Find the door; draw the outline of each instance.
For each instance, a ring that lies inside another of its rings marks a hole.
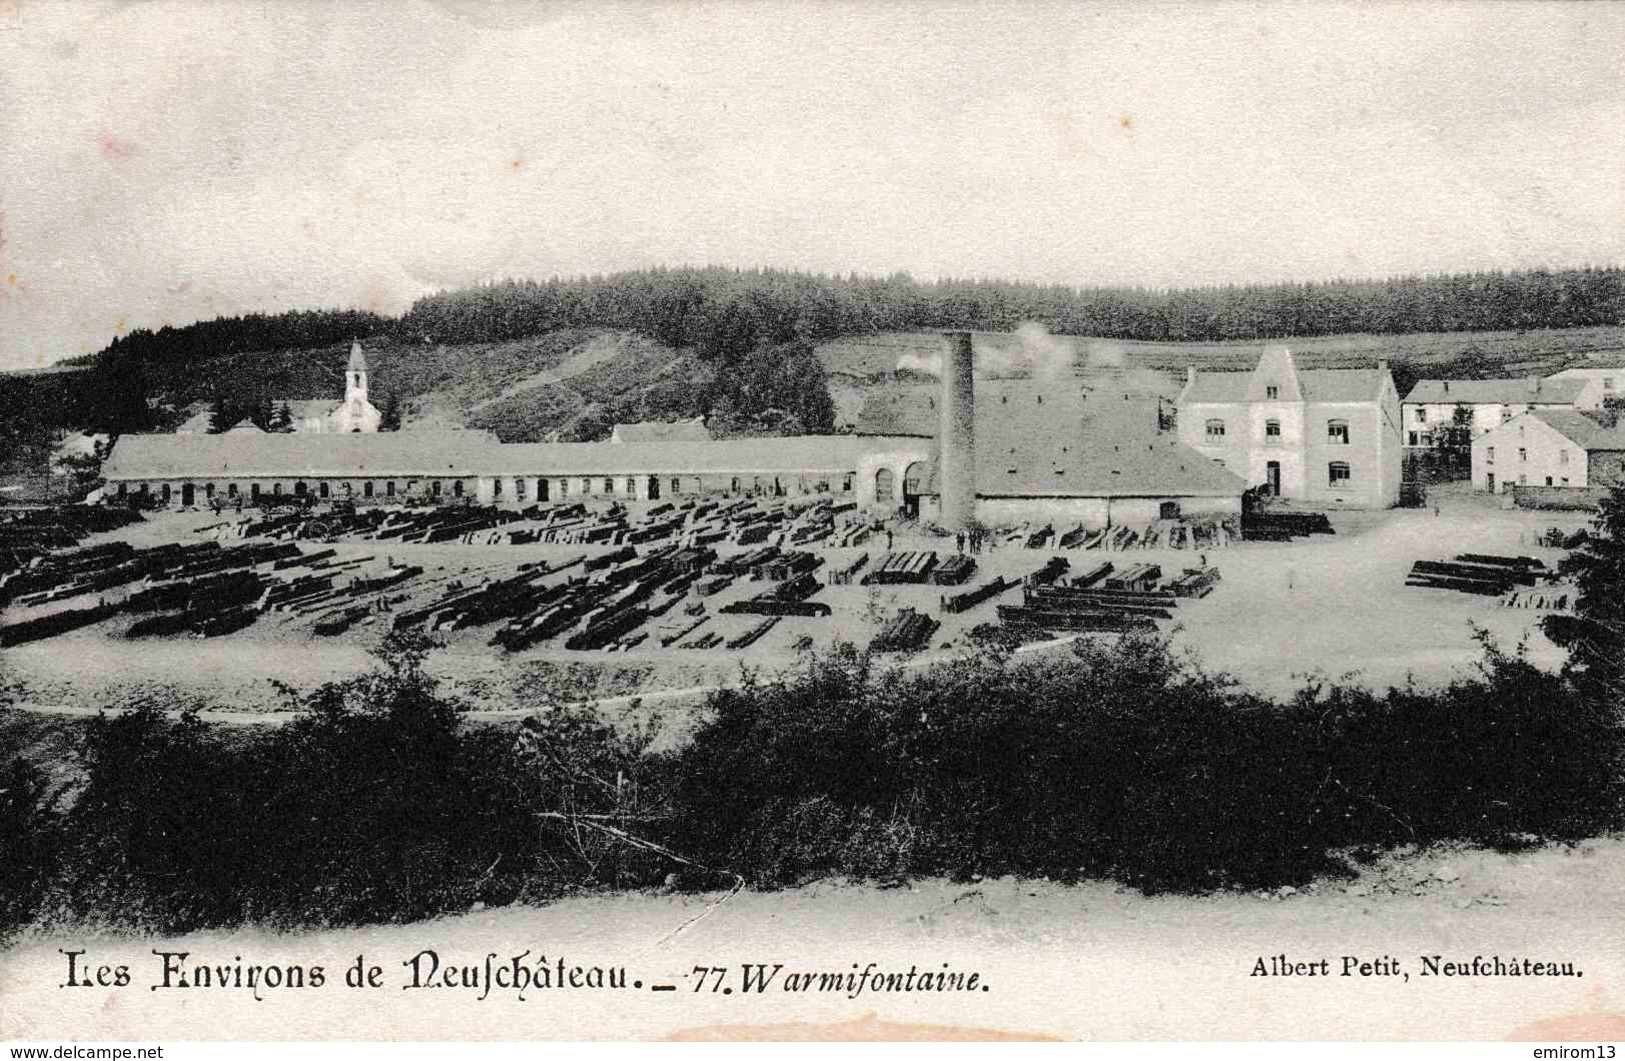
[[[537,482],[537,500],[540,502],[546,502],[550,500],[550,480],[546,478],[539,478]]]
[[[182,487],[182,505],[188,507],[193,506],[195,502],[195,491],[193,483],[185,483]]]
[[[650,475],[647,480],[647,496],[649,500],[659,500],[661,496],[661,484],[658,476]]]
[[[1266,483],[1267,493],[1271,496],[1279,496],[1281,491],[1281,476],[1280,461],[1268,461],[1266,467]]]
[[[1486,485],[1487,491],[1493,494],[1496,492],[1496,482],[1495,473],[1486,473]]]

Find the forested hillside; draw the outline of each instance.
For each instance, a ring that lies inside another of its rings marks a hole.
[[[517,439],[597,437],[617,420],[710,414],[727,433],[830,429],[830,397],[814,347],[854,336],[964,328],[1001,333],[1033,320],[1055,334],[1166,347],[1129,358],[1144,364],[1167,359],[1166,343],[1226,344],[1279,338],[1366,335],[1379,347],[1401,334],[1485,335],[1485,342],[1450,343],[1479,374],[1528,360],[1521,336],[1532,330],[1616,328],[1625,320],[1625,269],[1609,267],[1179,289],[1044,286],[993,280],[916,281],[909,277],[820,276],[776,270],[656,269],[582,278],[490,283],[426,296],[396,320],[347,309],[244,316],[127,334],[86,360],[86,373],[0,378],[0,399],[31,423],[117,432],[167,427],[186,405],[234,390],[236,402],[335,395],[347,342],[360,338],[375,358],[375,394],[403,401],[410,422],[466,421]],[[558,371],[607,334],[619,335],[617,349],[567,378]]]

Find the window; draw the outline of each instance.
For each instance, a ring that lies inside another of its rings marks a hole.
[[[1409,434],[1409,440],[1408,444],[1413,447],[1418,445],[1418,433],[1412,430]]]
[[[296,496],[304,496],[307,491],[307,484],[302,480],[294,482],[294,492]]]
[[[1485,463],[1488,465],[1493,465],[1495,461],[1495,446],[1488,446],[1485,451],[1486,457]]]
[[[613,494],[614,490],[614,484],[612,479],[607,478],[603,480],[603,492],[607,494]]]
[[[854,473],[848,472],[843,476],[842,492],[849,493],[852,491],[854,483]]]
[[[1527,462],[1527,450],[1524,448],[1519,448],[1518,453],[1518,458],[1520,463],[1524,463]]]
[[[626,479],[626,494],[629,496],[636,496],[636,482],[635,478],[630,477]]]
[[[238,488],[236,483],[229,483],[227,489],[227,496],[234,499],[238,494]]]
[[[677,494],[681,492],[680,479],[674,476],[670,481],[670,492],[673,494]]]
[[[385,492],[387,497],[394,497],[396,493],[396,482],[393,480],[388,480],[385,485]]]
[[[1428,423],[1428,409],[1424,406],[1416,406],[1416,412],[1415,419],[1417,423]]]
[[[1349,463],[1339,461],[1329,463],[1329,483],[1333,486],[1351,481],[1351,468]]]
[[[1545,485],[1549,487],[1553,485],[1553,476],[1545,476]]]
[[[1266,385],[1266,400],[1276,400],[1279,396],[1279,387],[1276,385]]]
[[[501,498],[503,495],[503,481],[499,476],[493,480],[492,493],[494,498]]]
[[[272,492],[274,496],[281,496],[283,492],[281,481],[273,483]]]
[[[260,485],[258,482],[251,484],[251,498],[256,499],[260,496]]]
[[[452,495],[458,498],[462,497],[464,492],[463,481],[459,479],[452,482]]]
[[[1225,434],[1225,422],[1221,419],[1207,419],[1205,427],[1207,438],[1212,439],[1223,438]]]
[[[1327,438],[1329,444],[1348,445],[1350,439],[1349,426],[1347,420],[1337,419],[1327,421]]]
[[[524,478],[516,478],[514,482],[515,490],[515,496],[517,500],[524,500],[526,497],[526,486]]]
[[[430,492],[432,496],[437,497],[441,496],[443,483],[439,480],[434,480],[431,484]]]
[[[1559,450],[1559,459],[1558,463],[1561,465],[1567,465],[1569,462],[1569,451],[1565,449]]]
[[[1266,445],[1279,445],[1281,436],[1281,426],[1279,420],[1271,419],[1266,421],[1265,426],[1265,439]]]
[[[375,483],[371,480],[366,480],[363,485],[363,497],[370,498],[374,496]]]
[[[318,483],[318,492],[320,497],[324,499],[330,497],[330,484],[325,480]]]
[[[212,499],[215,495],[216,487],[214,483],[210,483],[205,485],[205,492],[206,496]]]

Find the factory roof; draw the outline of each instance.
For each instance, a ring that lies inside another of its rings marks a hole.
[[[217,435],[128,435],[121,437],[103,470],[108,479],[148,479],[202,477],[310,476],[314,477],[536,475],[695,474],[835,474],[854,470],[862,454],[898,441],[846,435],[734,439],[678,445],[630,442],[502,444],[484,430],[327,434],[228,433]]]
[[[1217,462],[1180,443],[1172,433],[1160,431],[1156,400],[1086,395],[1068,388],[1052,389],[1036,384],[1024,387],[1007,387],[978,399],[976,423],[976,493],[985,497],[1120,497],[1239,496],[1247,485]],[[936,493],[935,474],[924,492]]]
[[[1409,404],[1544,404],[1565,405],[1572,404],[1591,382],[1585,378],[1567,377],[1542,380],[1533,378],[1518,378],[1446,380],[1430,379],[1419,380],[1403,400]]]
[[[232,431],[220,434],[125,435],[119,439],[102,470],[109,480],[200,477],[335,476],[448,476],[471,475],[492,462],[499,445],[491,433],[476,430],[335,434]]]

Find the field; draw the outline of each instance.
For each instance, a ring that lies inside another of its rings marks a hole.
[[[889,657],[912,666],[967,649],[971,628],[996,621],[997,603],[1020,603],[1019,588],[955,615],[940,607],[944,594],[1031,574],[1058,556],[1078,572],[1104,558],[1116,564],[1159,563],[1167,576],[1205,561],[1223,576],[1210,596],[1181,602],[1164,628],[1178,645],[1258,690],[1284,696],[1310,675],[1375,685],[1443,682],[1470,669],[1481,654],[1472,630],[1482,627],[1509,649],[1525,639],[1530,657],[1545,668],[1560,665],[1561,653],[1536,631],[1539,611],[1504,607],[1498,599],[1403,585],[1410,562],[1468,550],[1533,555],[1555,564],[1561,552],[1532,544],[1546,527],[1583,527],[1584,515],[1502,510],[1476,494],[1441,495],[1439,509],[1331,513],[1335,534],[1277,542],[1246,542],[1205,549],[1028,549],[1010,540],[980,555],[977,572],[966,585],[831,585],[829,575],[868,553],[872,569],[886,551],[883,534],[850,548],[811,548],[825,562],[814,574],[824,586],[812,598],[832,609],[828,617],[786,617],[748,649],[684,648],[706,632],[734,640],[762,622],[758,616],[724,614],[721,609],[773,585],[742,577],[704,601],[706,620],[694,633],[661,648],[655,635],[675,633],[695,620],[678,607],[640,627],[652,636],[621,651],[566,650],[562,636],[512,653],[490,643],[497,622],[446,631],[446,648],[431,657],[430,669],[481,713],[495,718],[562,700],[601,700],[612,718],[627,710],[662,718],[678,740],[704,690],[737,680],[746,666],[768,673],[794,666],[804,650],[826,650],[839,639],[865,646],[905,607],[942,622],[922,651]],[[249,720],[289,709],[283,686],[300,691],[366,671],[392,614],[368,614],[342,633],[319,637],[307,616],[269,611],[251,627],[220,637],[124,637],[133,619],[123,616],[8,649],[0,657],[0,688],[13,703],[76,713],[152,701],[225,719]],[[424,569],[389,606],[391,612],[418,608],[443,596],[453,580],[469,586],[514,575],[522,565],[557,564],[610,551],[609,545],[427,543],[339,541],[298,543],[307,556],[320,547],[362,576],[407,563]],[[207,513],[164,513],[93,540],[120,539],[142,548],[219,534],[220,519]],[[955,543],[915,531],[896,535],[895,551],[932,550],[946,560]],[[8,609],[6,622],[23,621],[65,605]],[[578,566],[546,579],[548,584],[580,575]],[[751,551],[724,545],[721,559]],[[1041,642],[1022,651],[1057,650]]]

